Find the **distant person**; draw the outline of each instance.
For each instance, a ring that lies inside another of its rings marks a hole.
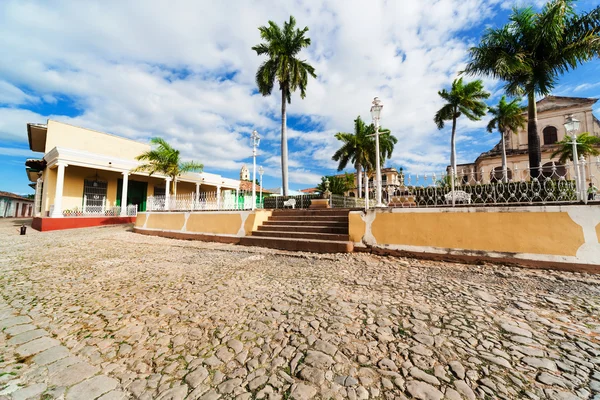
[[[593,184],[594,183],[589,183],[589,186],[587,190],[588,196],[588,200],[594,200],[596,194],[598,190]]]

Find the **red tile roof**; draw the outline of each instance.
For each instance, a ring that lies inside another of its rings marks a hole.
[[[11,198],[19,200],[21,200],[33,202],[33,200],[10,192],[0,191],[0,197]]]
[[[252,182],[250,181],[240,181],[240,190],[245,191],[252,191]],[[263,187],[262,192],[263,194],[268,193],[266,194],[271,194],[272,192],[264,188]],[[260,185],[256,184],[256,192],[258,193],[260,190]]]

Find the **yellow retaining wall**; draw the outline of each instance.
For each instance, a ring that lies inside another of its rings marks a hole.
[[[148,212],[138,213],[135,226],[136,230],[141,232],[148,231],[158,231],[182,234],[191,234],[210,235],[228,237],[242,237],[248,235],[271,216],[271,211],[267,210],[257,210],[255,211],[226,211],[180,212]]]
[[[509,207],[417,209],[383,209],[351,212],[349,218],[349,238],[358,246],[366,244],[375,248],[424,253],[511,258],[553,262],[600,265],[600,206],[580,205],[559,207]]]

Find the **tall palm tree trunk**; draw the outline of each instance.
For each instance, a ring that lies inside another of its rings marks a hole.
[[[282,91],[282,102],[281,111],[282,115],[281,120],[281,157],[282,175],[282,179],[283,195],[286,196],[288,195],[288,155],[287,136],[286,115],[286,111],[287,89],[283,86]]]
[[[541,162],[541,157],[540,140],[537,128],[537,109],[534,92],[530,91],[528,94],[528,148],[530,171],[530,178],[539,178],[539,169]]]
[[[358,198],[362,198],[362,174],[361,176],[362,170],[362,165],[358,163],[357,162],[355,166],[356,168],[357,173],[358,193]]]
[[[507,169],[506,149],[505,146],[505,132],[502,130],[500,130],[501,136],[502,156],[502,166],[503,182],[506,183],[508,182]]]
[[[456,115],[457,111],[455,108],[454,112],[452,129],[451,140],[451,172],[450,176],[452,196],[452,206],[455,207],[455,184],[456,162],[456,150],[455,146],[456,126]]]

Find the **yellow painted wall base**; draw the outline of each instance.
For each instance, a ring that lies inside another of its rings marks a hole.
[[[400,251],[494,257],[553,262],[600,265],[600,205],[580,205],[559,207],[555,206],[463,208],[417,209],[381,209],[369,210],[366,214],[361,211],[350,212],[349,229],[350,239],[357,244]]]
[[[253,211],[226,211],[204,212],[148,212],[138,213],[135,228],[139,231],[145,230],[150,231],[164,231],[188,234],[216,235],[216,236],[239,237],[247,236],[271,215],[271,211],[267,210],[257,210]]]

